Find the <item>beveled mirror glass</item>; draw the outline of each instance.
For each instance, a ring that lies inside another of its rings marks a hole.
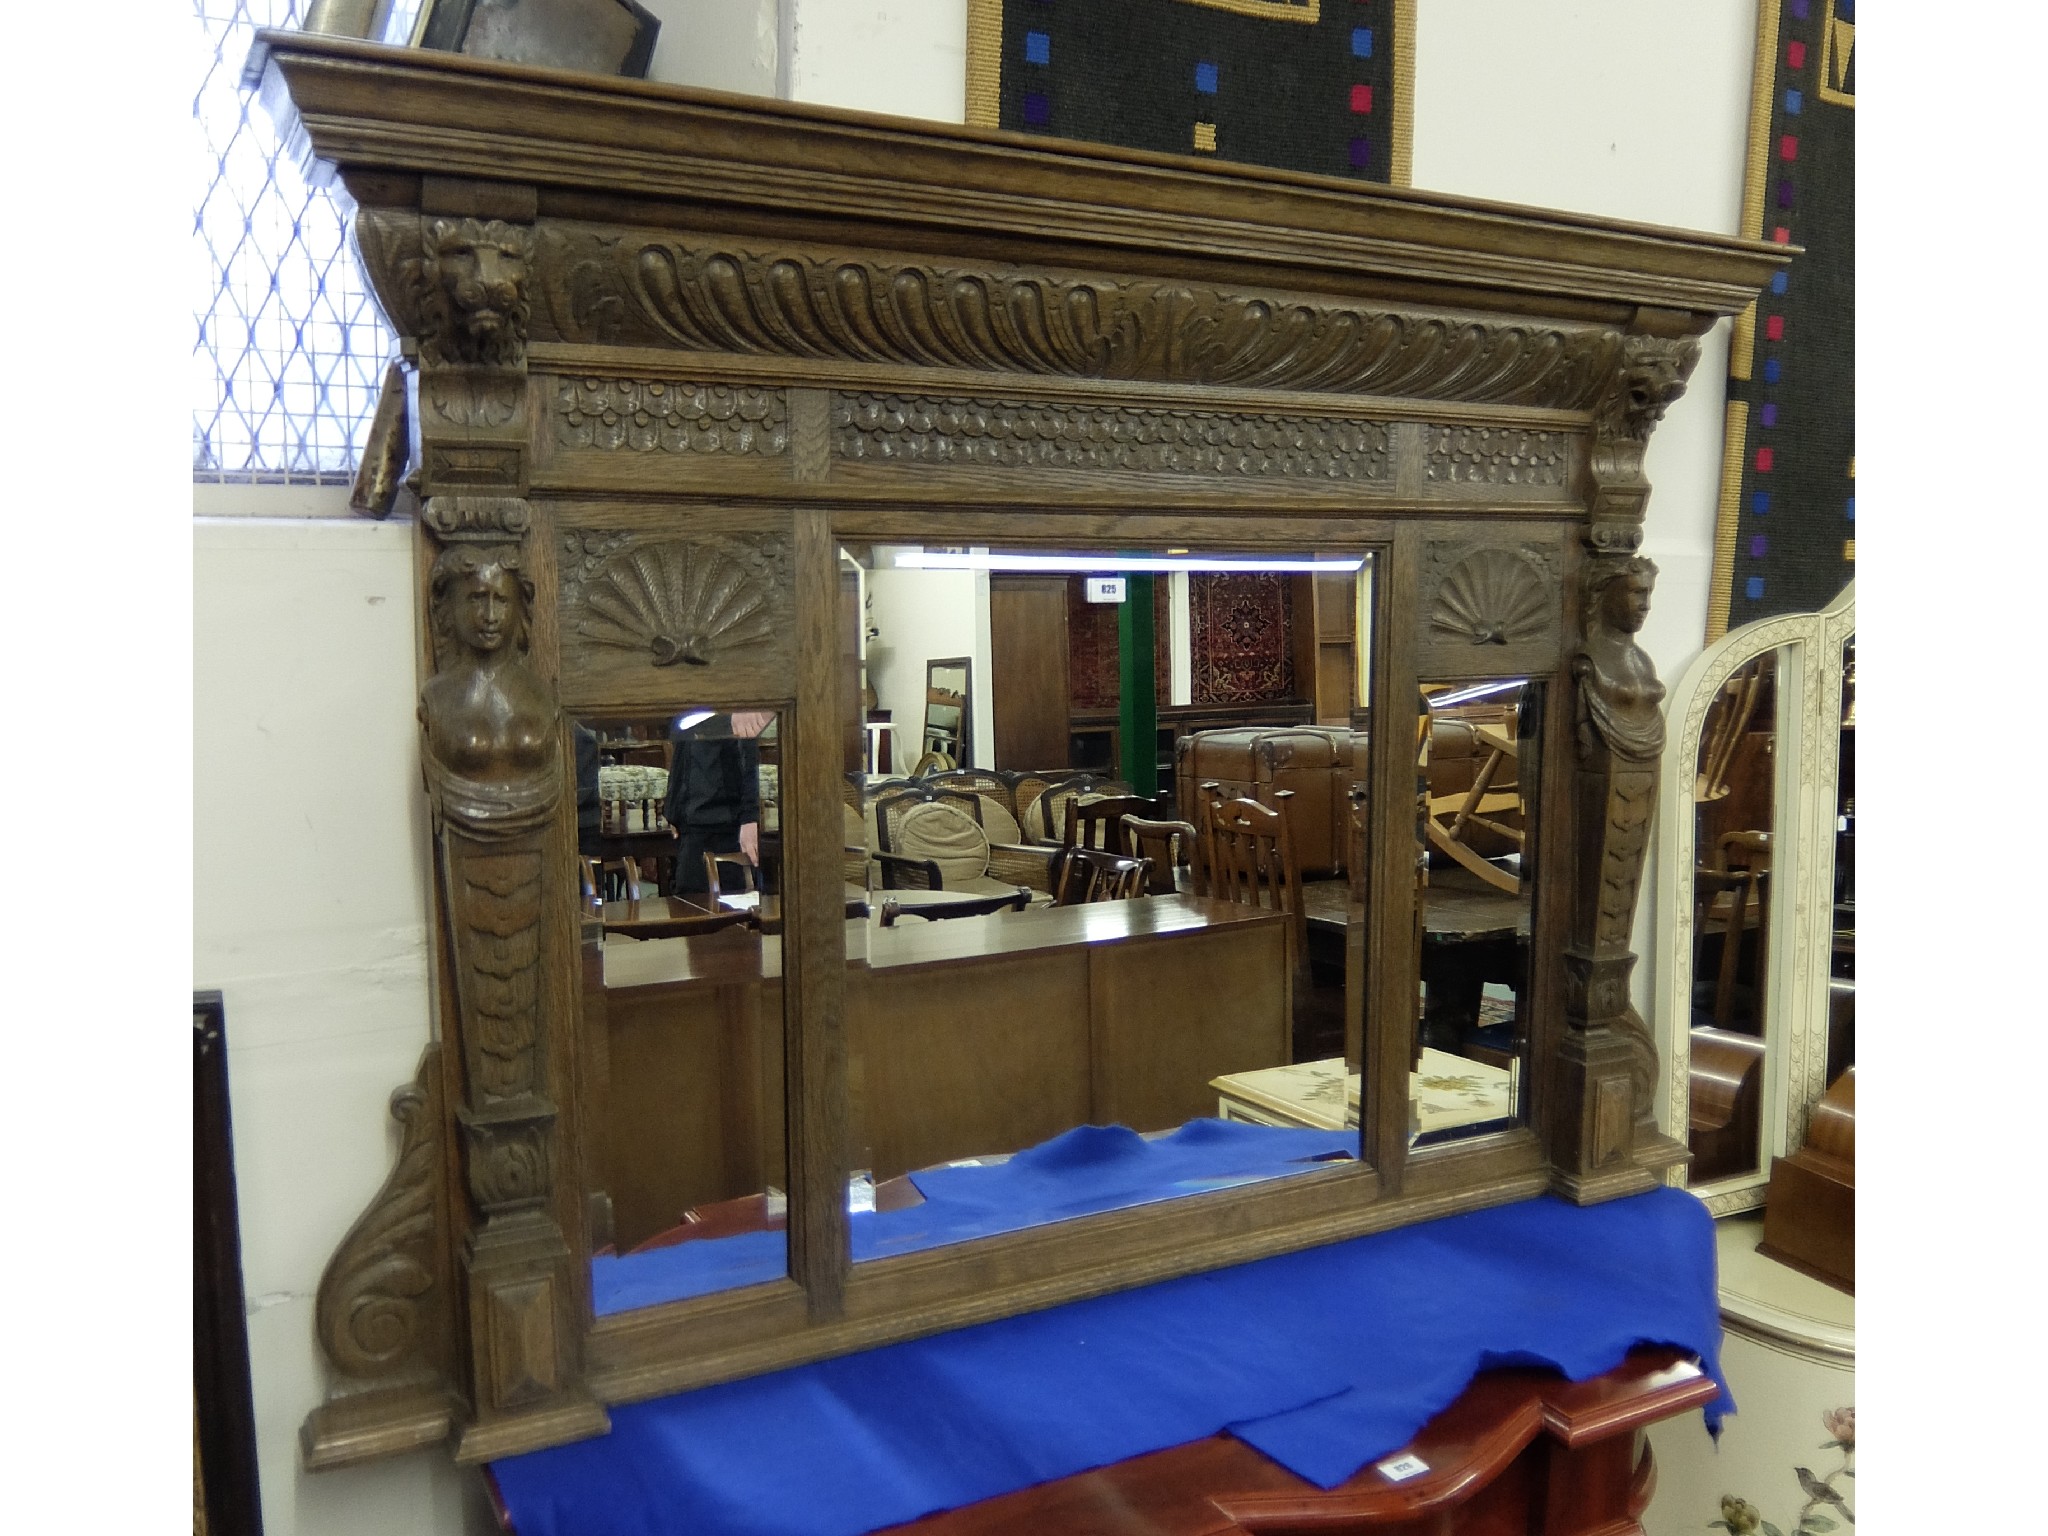
[[[598,1317],[777,1279],[787,1274],[780,825],[781,720],[775,711],[723,711],[682,701],[675,709],[576,718],[581,888],[587,912],[584,1011],[589,1071],[584,1102],[591,1121],[585,1184],[592,1231],[591,1296]]]
[[[1346,1065],[1363,1033],[1364,931],[1349,922],[1369,739],[1350,725],[1296,726],[1310,678],[1293,676],[1291,630],[1312,620],[1308,582],[1344,583],[1332,600],[1347,619],[1371,552],[1315,558],[1068,549],[1057,553],[881,548],[866,575],[875,632],[986,636],[995,765],[957,769],[936,754],[908,778],[848,773],[845,817],[850,889],[864,891],[872,916],[847,923],[852,1246],[856,1262],[1358,1160],[1359,1076]],[[962,711],[975,656],[926,663],[927,753]],[[1103,762],[1077,721],[1076,701],[1119,711]],[[1085,590],[1090,571],[1124,571],[1113,602]],[[1183,732],[1180,720],[1198,680],[1208,712]],[[1241,694],[1233,709],[1214,705],[1218,676]],[[1140,714],[1162,722],[1152,738],[1123,731]],[[1135,678],[1143,701],[1120,694]]]
[[[1529,1051],[1529,954],[1536,860],[1533,811],[1541,762],[1542,687],[1524,678],[1509,678],[1424,686],[1417,728],[1417,961],[1420,991],[1410,1071],[1410,1138],[1418,1148],[1511,1127],[1525,1119],[1525,1072]]]

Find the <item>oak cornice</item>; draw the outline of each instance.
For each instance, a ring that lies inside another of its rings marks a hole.
[[[1292,173],[461,58],[295,33],[264,32],[252,66],[287,81],[310,156],[337,166],[346,181],[357,168],[523,182],[542,188],[758,214],[768,208],[795,233],[816,219],[880,221],[906,249],[957,248],[962,237],[1010,237],[1047,247],[1117,252],[1123,270],[1167,278],[1199,277],[1218,259],[1294,270],[1305,285],[1341,293],[1396,282],[1467,306],[1490,294],[1493,307],[1519,311],[1546,300],[1662,310],[1661,326],[1691,333],[1740,310],[1792,253],[1789,247]],[[282,90],[266,88],[279,110],[291,112]]]

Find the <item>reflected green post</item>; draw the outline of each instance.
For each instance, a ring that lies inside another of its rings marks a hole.
[[[1157,745],[1158,715],[1155,682],[1154,576],[1150,574],[1128,574],[1125,600],[1119,607],[1120,733],[1119,772],[1138,795],[1151,796],[1158,790]]]

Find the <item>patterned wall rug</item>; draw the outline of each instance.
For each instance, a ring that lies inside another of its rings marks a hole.
[[[1085,576],[1069,576],[1067,590],[1070,705],[1075,710],[1116,709],[1121,697],[1119,630],[1120,605],[1087,601]],[[1160,704],[1170,700],[1171,672],[1169,648],[1169,583],[1163,576],[1154,581],[1155,698]]]
[[[1284,700],[1295,696],[1290,633],[1291,606],[1289,581],[1280,573],[1235,574],[1197,573],[1190,576],[1190,638],[1193,704],[1228,704]]]
[[[1737,324],[1732,339],[1723,474],[1707,640],[1756,619],[1823,608],[1854,576],[1854,206],[1855,0],[1761,0],[1741,234],[1805,248]]]
[[[1175,154],[1197,154],[1272,167],[1407,185],[1412,137],[1412,52],[1414,0],[969,0],[967,120],[973,124]]]

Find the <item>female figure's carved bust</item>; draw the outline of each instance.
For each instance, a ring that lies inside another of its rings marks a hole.
[[[527,627],[535,592],[514,545],[455,544],[435,561],[430,580],[438,669],[423,688],[421,709],[428,780],[444,813],[463,823],[525,824],[545,813],[559,792],[559,711],[527,661]]]
[[[1598,560],[1589,575],[1586,596],[1587,619],[1584,644],[1572,667],[1579,686],[1581,751],[1589,754],[1604,746],[1615,758],[1654,763],[1664,747],[1664,718],[1660,707],[1665,693],[1650,658],[1634,638],[1647,619],[1657,568],[1646,558]]]

